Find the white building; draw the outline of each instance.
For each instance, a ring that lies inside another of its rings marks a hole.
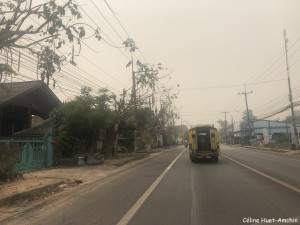
[[[288,134],[290,138],[291,136],[291,123],[287,122],[274,121],[268,120],[259,120],[251,122],[250,121],[251,127],[250,131],[252,139],[263,139],[263,137],[264,133],[268,135],[270,139],[271,138],[277,135]],[[237,137],[241,137],[241,138],[245,137],[249,137],[249,129],[247,124],[240,124],[239,130],[238,130],[234,132],[236,138]],[[296,124],[297,129],[298,133],[298,137],[299,137],[300,129],[300,124]]]

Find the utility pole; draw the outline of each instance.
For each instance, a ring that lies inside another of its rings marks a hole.
[[[295,144],[297,150],[298,146],[298,134],[296,126],[294,110],[294,106],[293,103],[291,87],[290,80],[289,70],[288,57],[288,52],[287,45],[288,39],[286,37],[286,31],[284,28],[284,36],[285,48],[286,64],[288,80],[289,96],[290,105],[291,109],[292,117],[292,128],[294,132],[291,132],[292,138],[292,144]]]
[[[133,69],[133,58],[131,54],[132,64],[131,62],[132,68],[132,80],[133,84],[132,89],[132,99],[134,106],[134,114],[135,120],[134,137],[134,152],[136,152],[137,148],[137,129],[136,131],[137,122],[136,124],[137,118],[137,110],[136,93],[136,86],[135,71]]]
[[[227,145],[227,123],[226,114],[231,112],[227,112],[225,108],[225,112],[220,112],[225,114],[225,142]]]
[[[232,144],[234,144],[234,125],[233,116],[231,116],[232,124]]]
[[[132,98],[134,106],[135,113],[135,115],[137,111],[136,96],[136,84],[135,71],[133,69],[133,58],[132,60],[132,83],[133,81],[132,90]],[[131,57],[132,59],[132,56]]]
[[[249,112],[247,99],[247,95],[253,93],[251,90],[251,92],[247,92],[246,89],[246,84],[244,84],[245,88],[245,92],[239,93],[237,94],[242,95],[246,96],[245,97],[246,106],[247,114],[248,127],[249,139],[249,143],[251,139],[251,132],[250,117]]]

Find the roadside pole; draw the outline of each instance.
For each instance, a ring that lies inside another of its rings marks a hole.
[[[227,121],[226,117],[227,113],[231,113],[229,112],[227,112],[225,108],[225,112],[220,112],[225,114],[225,142],[227,145],[227,139],[228,141],[227,136]]]
[[[254,92],[250,91],[252,92],[246,92],[246,83],[245,85],[245,92],[239,93],[237,94],[242,95],[246,96],[245,97],[246,106],[247,114],[248,127],[249,139],[249,143],[251,139],[251,131],[250,118],[247,99],[247,94],[250,94]]]
[[[288,54],[287,44],[288,40],[286,37],[286,31],[284,28],[284,37],[285,47],[286,65],[288,79],[289,97],[291,111],[292,117],[292,126],[293,132],[291,131],[292,140],[292,144],[295,144],[296,150],[298,147],[298,134],[296,126],[294,110],[294,106],[293,103],[291,87],[289,71],[288,56],[287,52]]]
[[[137,124],[136,126],[137,118],[137,110],[136,93],[136,84],[135,73],[133,69],[133,59],[131,54],[132,64],[131,63],[132,67],[132,80],[133,84],[132,89],[132,98],[134,106],[134,116],[135,120],[134,135],[134,152],[136,152],[137,148],[137,132],[136,128]]]

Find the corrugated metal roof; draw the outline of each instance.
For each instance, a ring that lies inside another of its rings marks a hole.
[[[17,132],[13,134],[14,137],[31,136],[44,136],[50,131],[53,129],[53,123],[52,119],[47,119],[40,124],[31,128],[21,131]]]

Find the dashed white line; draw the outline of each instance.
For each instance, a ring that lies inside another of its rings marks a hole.
[[[152,184],[146,191],[137,201],[123,217],[117,224],[118,225],[127,225],[129,222],[133,217],[146,200],[153,191],[164,177],[171,168],[182,154],[186,151],[186,149],[182,151],[173,161],[165,170]]]

